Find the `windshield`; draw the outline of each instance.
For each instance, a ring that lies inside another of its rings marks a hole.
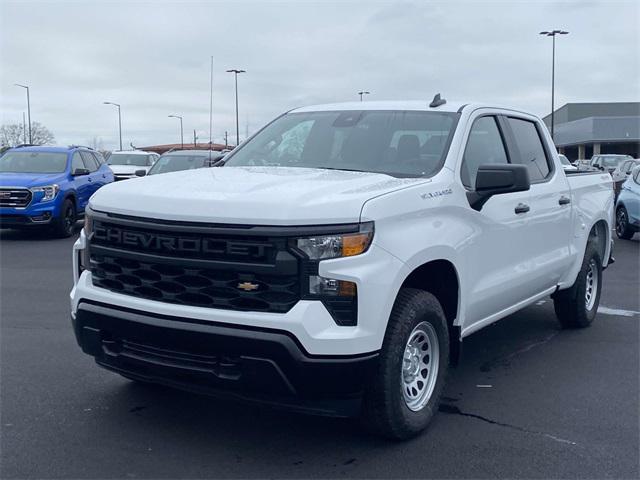
[[[24,151],[9,151],[0,157],[0,172],[11,173],[62,173],[66,170],[67,158],[67,153],[42,152]]]
[[[186,170],[201,168],[209,164],[209,159],[208,155],[197,154],[189,155],[177,155],[165,155],[160,157],[149,171],[148,175],[165,173]],[[212,155],[212,162],[216,160],[220,155]]]
[[[108,160],[108,165],[118,165],[141,166],[149,166],[148,155],[134,154],[126,154],[112,153]]]
[[[629,156],[603,156],[600,160],[600,164],[605,167],[614,167],[618,166],[621,162],[633,158]]]
[[[231,154],[225,166],[274,166],[350,170],[383,173],[395,176],[431,176],[439,171],[446,155],[448,142],[458,115],[451,113],[411,111],[328,111],[324,112],[296,113],[286,114],[274,121],[249,141]]]

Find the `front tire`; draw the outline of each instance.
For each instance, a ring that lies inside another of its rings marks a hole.
[[[53,232],[55,236],[62,238],[70,237],[74,233],[74,229],[77,218],[75,205],[72,199],[66,199],[63,203],[59,217],[54,220],[53,228]]]
[[[400,290],[391,314],[380,355],[377,370],[365,395],[362,418],[365,427],[380,435],[397,440],[410,438],[422,432],[429,424],[439,405],[447,374],[449,361],[449,334],[445,315],[439,301],[431,294],[421,290],[405,288]]]
[[[622,205],[616,210],[616,228],[615,228],[617,236],[621,239],[628,240],[632,238],[635,232],[630,227],[628,219],[629,219],[627,209]]]
[[[582,265],[575,282],[569,289],[559,291],[554,296],[554,309],[559,322],[565,328],[584,328],[590,326],[596,315],[599,304],[602,284],[602,263],[600,255],[594,245],[588,242]]]

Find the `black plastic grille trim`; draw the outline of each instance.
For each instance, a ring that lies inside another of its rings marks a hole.
[[[296,304],[300,297],[300,288],[298,274],[285,276],[257,274],[248,274],[236,271],[199,268],[186,268],[175,264],[149,262],[108,255],[98,255],[91,253],[90,260],[93,282],[97,286],[116,292],[142,298],[176,304],[246,311],[264,311],[280,313],[286,313]],[[245,282],[259,287],[253,291],[245,291],[238,287]]]

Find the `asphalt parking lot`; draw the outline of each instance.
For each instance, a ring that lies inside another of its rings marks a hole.
[[[363,434],[355,422],[304,416],[226,402],[159,387],[138,385],[97,367],[77,346],[70,327],[68,293],[71,287],[71,245],[75,239],[51,240],[36,234],[0,231],[0,387],[1,439],[0,478],[195,478],[320,477],[417,478],[639,478],[639,411],[640,235],[629,241],[616,240],[616,263],[605,272],[601,311],[592,328],[579,331],[559,330],[550,301],[540,302],[466,339],[461,365],[452,370],[441,410],[426,434],[406,443],[389,442]]]

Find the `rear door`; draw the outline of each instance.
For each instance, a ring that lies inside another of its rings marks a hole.
[[[102,172],[99,171],[99,165],[97,160],[90,151],[82,151],[81,155],[86,168],[90,171],[89,177],[90,193],[89,197],[98,190],[103,184]]]
[[[530,263],[529,250],[534,234],[529,227],[528,219],[529,215],[525,208],[529,202],[529,191],[524,191],[492,196],[479,211],[468,208],[467,212],[471,235],[464,247],[465,277],[467,303],[463,328],[467,329],[473,325],[488,323],[508,309],[529,298],[533,293],[528,281],[528,272]],[[498,115],[478,111],[472,118],[460,167],[460,179],[464,187],[470,192],[474,190],[478,167],[483,164],[510,164],[509,153],[506,147],[504,130]]]
[[[545,135],[545,131],[539,121],[533,117],[523,115],[503,116],[512,163],[524,164],[528,168],[531,184],[529,195],[529,229],[532,236],[527,243],[530,270],[529,279],[532,292],[540,292],[556,285],[569,267],[572,259],[570,250],[571,220],[571,193],[568,181],[551,149],[552,142]]]

